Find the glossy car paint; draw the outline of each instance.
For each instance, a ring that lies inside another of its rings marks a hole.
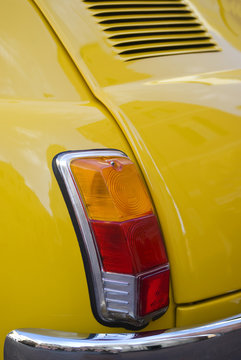
[[[171,266],[175,300],[178,304],[201,300],[240,288],[240,223],[240,108],[240,52],[236,16],[239,20],[239,11],[233,11],[229,2],[204,1],[208,7],[207,18],[203,6],[193,1],[222,50],[218,53],[193,54],[149,59],[125,64],[113,51],[82,2],[78,0],[36,1],[60,39],[55,34],[36,6],[31,1],[10,0],[1,3],[0,83],[1,139],[0,145],[1,223],[1,284],[3,291],[1,307],[1,344],[7,332],[14,328],[33,327],[83,332],[112,332],[117,330],[104,327],[95,321],[91,311],[84,270],[77,240],[62,196],[52,171],[52,158],[60,151],[110,147],[122,150],[133,160],[137,159],[153,197],[163,230]],[[160,319],[150,325],[147,330],[173,327],[175,320],[172,299],[168,312]],[[187,316],[178,317],[178,325],[196,322],[198,305],[180,306],[180,313],[188,312]],[[215,316],[225,317],[233,314],[234,308],[230,309],[230,298],[224,297]],[[213,300],[203,302],[203,312],[213,321]],[[239,297],[233,297],[236,312],[241,312]],[[84,81],[72,60],[84,76]],[[226,5],[229,9],[228,16],[224,9]],[[110,109],[116,121],[105,108]],[[95,96],[91,94],[85,80]],[[64,48],[71,54],[72,61]],[[238,2],[231,2],[237,8]],[[119,125],[128,140],[121,133]]]
[[[219,46],[220,52],[160,57],[136,61],[126,62],[119,58],[84,2],[77,0],[68,1],[36,0],[36,2],[51,24],[83,75],[93,92],[112,113],[125,135],[140,165],[153,198],[162,225],[171,266],[175,302],[179,304],[194,302],[222,295],[241,289],[240,262],[240,244],[241,222],[240,190],[241,176],[240,168],[241,148],[240,144],[241,128],[240,124],[241,104],[241,59],[238,21],[241,17],[239,2],[215,1],[195,1],[191,4]],[[209,16],[204,16],[207,7]]]

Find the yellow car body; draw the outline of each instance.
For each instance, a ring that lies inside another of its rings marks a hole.
[[[145,330],[155,330],[197,324],[221,319],[241,312],[241,169],[241,40],[241,9],[239,0],[192,0],[191,5],[217,44],[217,51],[153,57],[125,62],[117,55],[84,2],[79,0],[7,0],[0,3],[0,119],[1,139],[0,144],[1,228],[1,347],[8,332],[16,328],[46,328],[65,331],[90,333],[109,332],[124,332],[121,328],[108,328],[97,322],[92,313],[82,258],[68,211],[52,169],[52,158],[61,151],[103,148],[114,148],[123,151],[139,166],[154,202],[163,232],[171,270],[170,305],[165,315],[149,324]]]

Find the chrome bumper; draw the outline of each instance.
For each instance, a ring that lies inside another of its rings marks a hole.
[[[241,359],[241,313],[237,316],[212,323],[203,325],[197,327],[148,332],[117,334],[94,334],[86,335],[48,330],[38,329],[21,329],[15,330],[8,334],[5,341],[4,354],[4,360],[78,360],[82,359],[95,360],[113,359],[132,360],[140,360],[149,358],[152,360],[159,359],[163,360],[170,359],[191,360],[220,359],[231,360]]]

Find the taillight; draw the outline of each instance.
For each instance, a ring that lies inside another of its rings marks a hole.
[[[116,150],[92,150],[61,153],[55,157],[53,164],[55,173],[67,201],[83,254],[93,310],[98,320],[108,325],[141,327],[145,325],[152,319],[164,313],[167,308],[169,300],[169,265],[159,226],[148,191],[136,166],[124,153]]]

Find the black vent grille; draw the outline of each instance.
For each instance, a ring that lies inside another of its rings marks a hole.
[[[219,50],[214,40],[201,23],[197,16],[184,0],[107,0],[103,1],[99,0],[83,0],[91,11],[96,20],[101,26],[117,53],[126,61],[131,60],[148,57],[186,53],[213,51]]]

